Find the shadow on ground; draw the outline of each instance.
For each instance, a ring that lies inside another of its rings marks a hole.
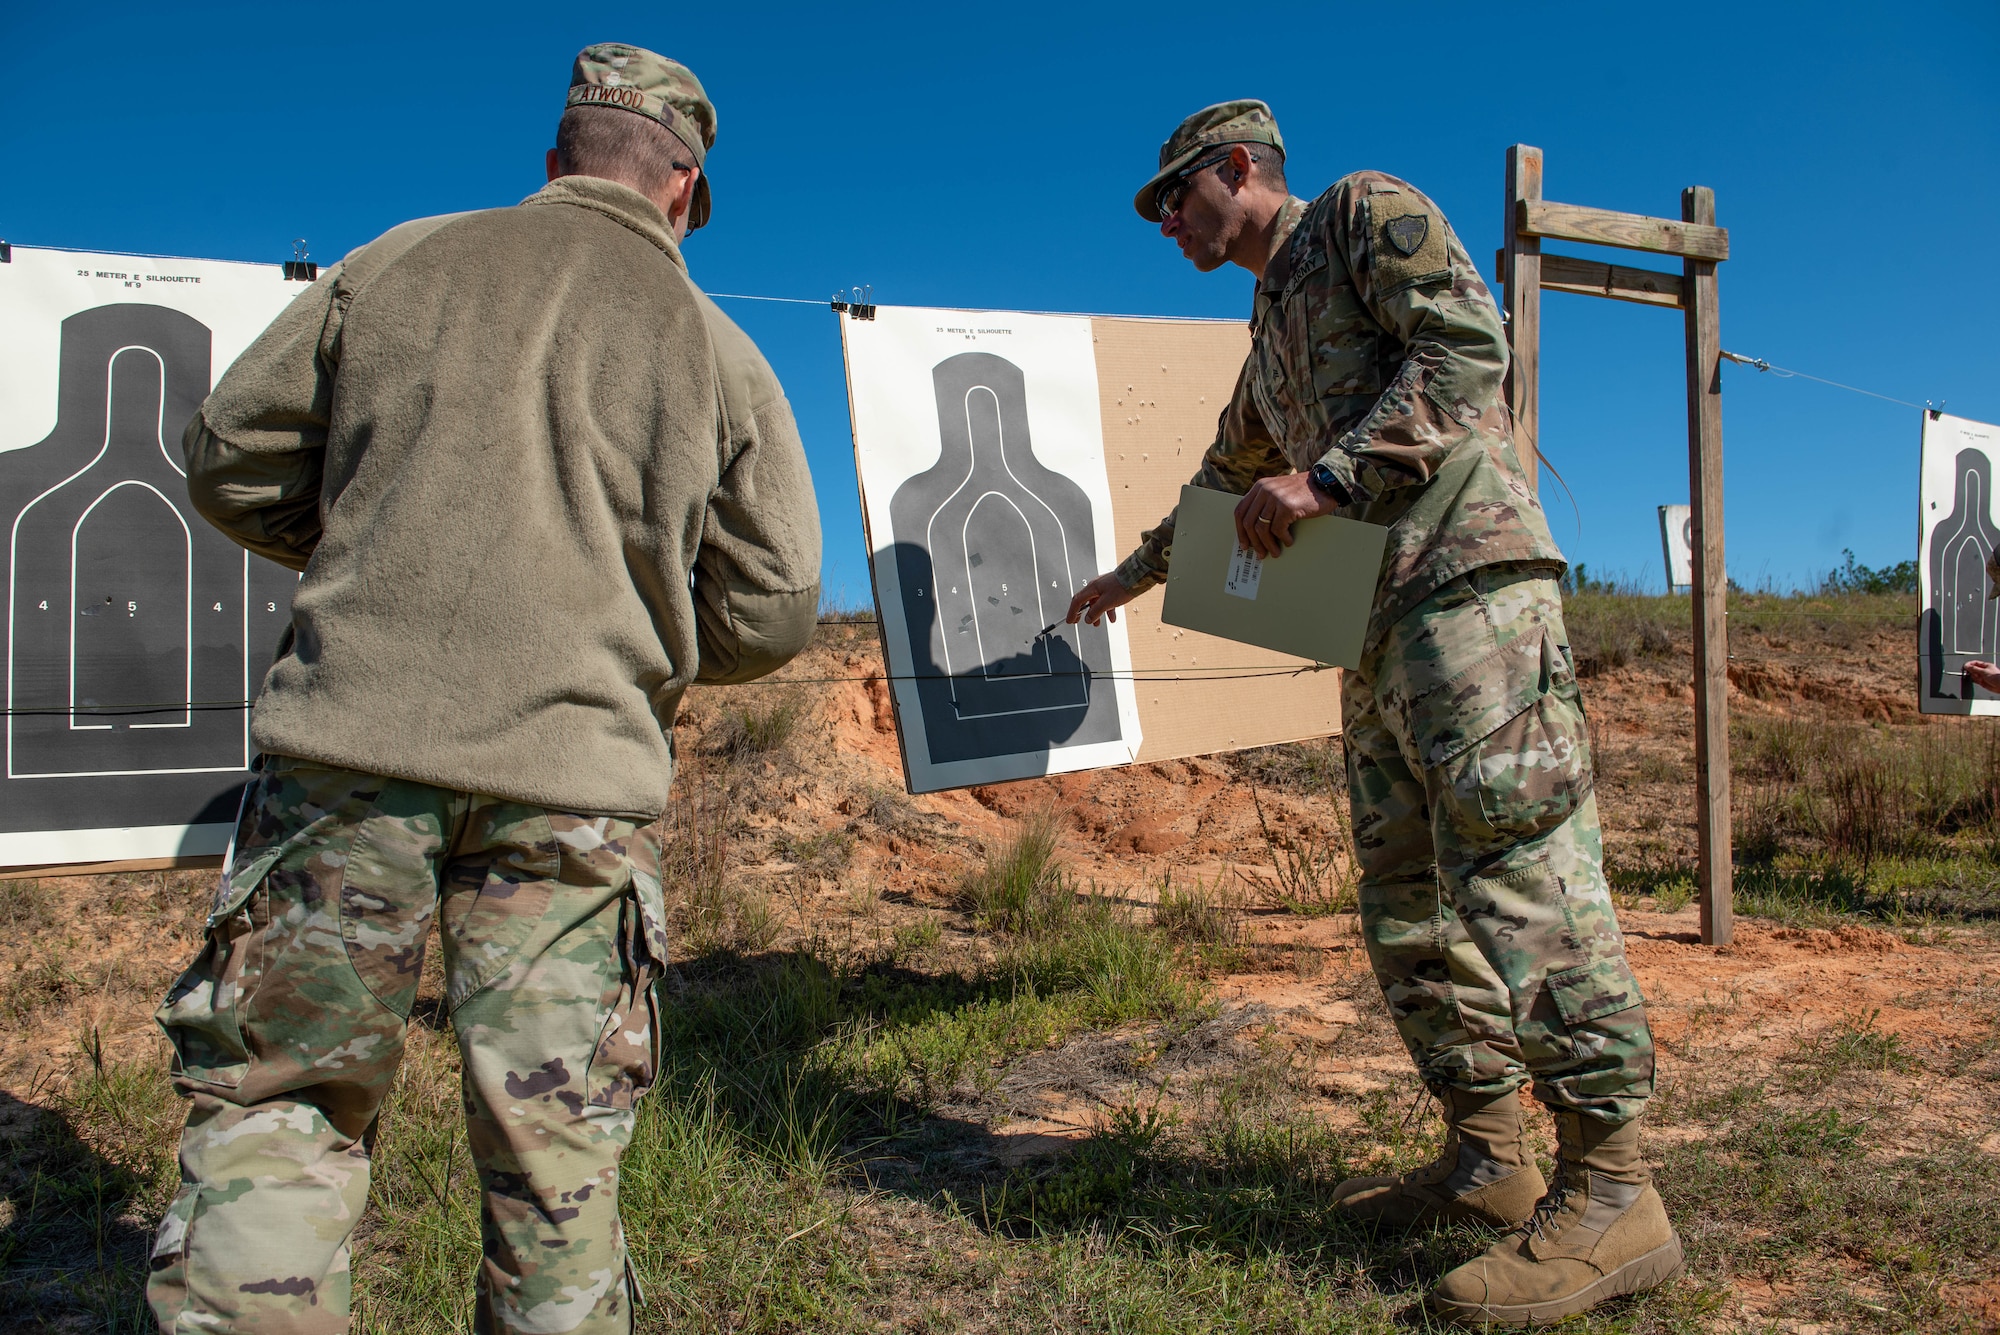
[[[80,1139],[71,1121],[76,1112],[39,1107],[0,1092],[0,1244],[0,1289],[9,1295],[0,1308],[0,1330],[30,1332],[138,1331],[149,1328],[144,1306],[143,1285],[151,1239],[151,1183],[143,1174],[101,1156]]]
[[[1200,1007],[1188,1013],[1084,1032],[920,1080],[878,1081],[830,1056],[845,1035],[950,1028],[956,1014],[1009,1000],[1014,983],[879,964],[839,976],[811,954],[773,952],[751,957],[714,955],[683,963],[669,1009],[664,1097],[719,1100],[735,1132],[781,1170],[812,1163],[866,1189],[954,1212],[993,1237],[1012,1240],[1113,1239],[1126,1250],[1197,1250],[1242,1258],[1281,1259],[1290,1272],[1390,1293],[1428,1284],[1490,1240],[1490,1234],[1462,1228],[1381,1237],[1334,1214],[1333,1189],[1390,1144],[1401,1167],[1434,1147],[1430,1124],[1412,1127],[1410,1090],[1382,1098],[1366,1133],[1346,1136],[1295,1106],[1283,1064],[1242,1035],[1267,1019],[1264,1007]],[[996,1126],[1031,1113],[1033,1094],[1055,1085],[1099,1110],[1090,1133],[1071,1140],[997,1133]],[[1182,1076],[1170,1111],[1161,1096],[1170,1072]],[[1137,1085],[1134,1101],[1120,1105],[1106,1097]]]

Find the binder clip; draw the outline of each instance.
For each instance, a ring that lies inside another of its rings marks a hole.
[[[836,313],[847,313],[857,320],[874,320],[877,308],[872,302],[872,286],[852,288],[847,295],[836,291],[831,300],[831,309]]]
[[[317,279],[318,264],[309,260],[305,239],[295,239],[293,244],[294,256],[283,263],[283,274],[286,281],[312,282]]]

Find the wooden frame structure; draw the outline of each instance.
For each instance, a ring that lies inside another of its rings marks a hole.
[[[1508,388],[1518,450],[1532,483],[1538,466],[1540,293],[1546,289],[1682,310],[1684,314],[1689,422],[1690,497],[1693,523],[1693,621],[1698,851],[1702,942],[1726,945],[1732,936],[1733,880],[1727,709],[1727,646],[1717,265],[1728,258],[1728,232],[1715,225],[1714,191],[1698,185],[1682,190],[1680,221],[1549,202],[1543,198],[1543,154],[1539,148],[1516,144],[1506,151],[1504,245],[1496,257],[1512,351]],[[1542,253],[1544,238],[1682,257],[1681,274]]]

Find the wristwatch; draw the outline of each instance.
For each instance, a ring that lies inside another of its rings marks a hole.
[[[1344,506],[1351,503],[1348,492],[1331,468],[1323,462],[1314,464],[1307,474],[1310,484],[1316,489],[1339,504]]]

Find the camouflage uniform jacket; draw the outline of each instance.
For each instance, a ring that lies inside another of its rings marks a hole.
[[[1369,645],[1431,592],[1466,571],[1502,562],[1565,564],[1514,451],[1503,386],[1509,355],[1498,310],[1471,260],[1435,204],[1407,183],[1382,173],[1360,171],[1337,182],[1313,202],[1291,198],[1280,215],[1274,251],[1254,295],[1251,350],[1193,485],[1241,494],[1258,478],[1327,464],[1348,495],[1339,513],[1391,529],[1368,636]],[[1142,589],[1163,579],[1171,556],[1174,516],[1167,516],[1117,570],[1127,588]]]

